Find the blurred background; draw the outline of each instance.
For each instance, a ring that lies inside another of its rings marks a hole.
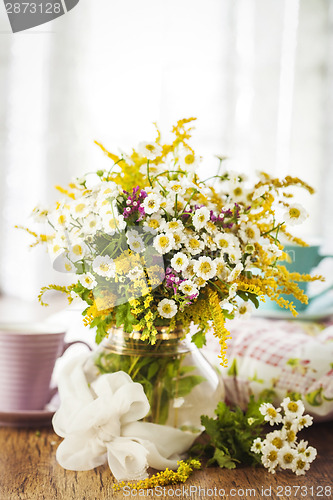
[[[54,271],[43,248],[29,251],[30,237],[14,228],[15,224],[29,224],[27,217],[37,203],[49,204],[56,199],[55,184],[66,185],[72,177],[111,165],[93,141],[98,140],[111,151],[128,150],[142,140],[155,139],[153,122],[157,122],[165,136],[177,120],[189,116],[198,117],[193,143],[198,153],[205,157],[205,178],[214,173],[218,163],[213,155],[227,155],[230,168],[250,174],[262,169],[278,176],[291,175],[300,177],[315,187],[316,196],[302,195],[300,199],[311,216],[300,230],[303,237],[320,239],[326,252],[333,252],[332,206],[333,182],[333,2],[326,0],[142,0],[80,0],[79,4],[67,14],[47,24],[21,33],[11,34],[4,4],[0,4],[0,288],[2,295],[35,300],[40,286],[53,282],[60,282],[65,278]]]

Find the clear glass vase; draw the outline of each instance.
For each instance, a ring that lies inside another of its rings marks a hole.
[[[137,332],[126,334],[120,329],[112,329],[108,337],[102,343],[94,354],[93,360],[99,374],[110,373],[122,370],[131,376],[132,380],[142,384],[150,405],[150,410],[144,421],[170,426],[184,430],[195,432],[202,430],[200,419],[201,415],[214,416],[214,411],[218,402],[224,399],[224,391],[220,376],[195,345],[188,338],[184,339],[182,331],[178,330],[171,333],[165,333],[166,329],[160,328],[155,346],[140,340]]]

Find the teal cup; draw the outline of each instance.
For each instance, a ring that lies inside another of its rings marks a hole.
[[[280,261],[279,264],[283,264],[289,272],[296,272],[302,274],[311,274],[314,268],[318,266],[323,259],[333,257],[333,255],[325,255],[320,253],[321,246],[318,244],[314,244],[306,247],[291,245],[284,245],[284,251],[290,256],[290,262],[284,261]],[[283,294],[282,297],[294,303],[297,311],[300,312],[305,311],[312,301],[327,293],[333,286],[333,284],[319,293],[314,295],[308,296],[308,304],[303,303],[296,299],[293,295],[289,294],[290,295]],[[308,295],[309,282],[298,282],[299,288],[303,290],[306,295]],[[275,309],[281,309],[275,302],[271,301],[270,304]]]

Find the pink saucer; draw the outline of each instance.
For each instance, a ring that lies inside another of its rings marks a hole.
[[[56,410],[42,410],[20,411],[12,411],[6,412],[0,410],[0,427],[32,427],[51,426],[52,418]]]

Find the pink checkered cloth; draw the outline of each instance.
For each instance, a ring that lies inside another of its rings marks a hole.
[[[256,396],[268,394],[274,398],[274,403],[279,404],[286,395],[292,394],[303,400],[307,412],[314,416],[315,420],[328,420],[333,418],[333,325],[307,322],[273,320],[257,318],[252,318],[248,320],[233,320],[227,325],[232,335],[232,339],[228,341],[228,368],[220,368],[224,382],[227,401],[245,408],[251,394]],[[204,352],[213,364],[218,365],[219,343],[210,333]]]

